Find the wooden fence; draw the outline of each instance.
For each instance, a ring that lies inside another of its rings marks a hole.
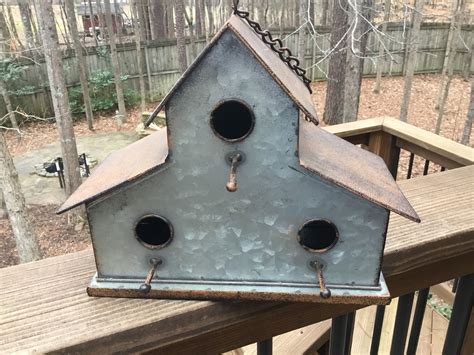
[[[176,40],[142,43],[142,54],[145,59],[142,70],[144,74],[148,92],[156,99],[162,96],[178,78]],[[43,61],[39,58],[35,63],[31,61],[23,61],[26,68],[22,78],[10,90],[19,89],[28,85],[35,88],[31,94],[13,98],[14,105],[29,113],[44,116],[52,115],[51,100],[48,90],[46,67]],[[416,73],[436,73],[441,71],[444,59],[449,28],[449,24],[441,23],[425,23],[422,27],[420,38],[419,52],[416,59]],[[305,67],[309,68],[309,76],[314,80],[324,80],[328,62],[324,57],[324,53],[329,47],[330,27],[316,27],[318,35],[313,40],[309,40],[306,50]],[[405,64],[404,59],[404,41],[409,29],[401,24],[389,24],[387,34],[383,39],[385,46],[391,51],[393,59],[387,57],[383,72],[388,75],[401,75]],[[124,85],[130,89],[139,90],[139,70],[137,60],[137,51],[133,42],[118,46],[120,63],[123,74],[129,76]],[[462,40],[457,37],[457,52],[454,65],[456,71],[460,71],[470,58],[470,54],[467,49],[465,44],[470,45],[471,38],[474,34],[474,26],[470,25],[462,28],[461,34]],[[96,47],[89,47],[87,51],[86,61],[90,73],[103,70],[111,70],[110,58],[100,54]],[[66,79],[68,87],[78,85],[79,81],[76,59],[73,52],[65,55],[63,61],[66,73]],[[187,47],[188,63],[198,54],[206,44],[204,38],[195,42],[195,51],[188,41]],[[377,56],[380,40],[372,31],[369,38],[368,47],[368,56]],[[298,34],[287,36],[293,32],[287,29],[281,37],[286,39],[283,43],[293,50],[297,48]],[[376,70],[376,60],[365,60],[364,75],[374,75]],[[0,99],[0,115],[5,114],[5,108],[3,103]],[[474,69],[471,62],[471,72]],[[272,32],[277,34],[278,30]]]

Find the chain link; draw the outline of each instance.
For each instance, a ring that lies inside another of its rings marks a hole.
[[[238,16],[245,20],[254,31],[261,37],[263,42],[268,45],[274,52],[278,54],[279,58],[291,68],[301,79],[308,89],[311,94],[312,92],[311,85],[311,80],[306,77],[306,70],[299,66],[300,62],[298,58],[293,55],[289,48],[283,46],[282,41],[278,38],[273,38],[271,34],[268,30],[263,30],[258,22],[253,21],[249,17],[249,12],[238,10],[238,0],[233,0],[233,13]]]

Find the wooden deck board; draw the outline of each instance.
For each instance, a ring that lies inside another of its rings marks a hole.
[[[89,298],[84,291],[96,269],[91,250],[84,251],[0,270],[0,353],[10,353],[16,351],[108,352],[119,351],[144,351],[157,348],[156,353],[211,353],[223,352],[323,320],[356,309],[356,306],[285,303],[251,302],[211,302]],[[474,207],[474,167],[467,167],[402,182],[401,187],[423,220],[419,225],[392,215],[389,229],[383,268],[391,292],[394,296],[446,280],[459,274],[474,272]]]

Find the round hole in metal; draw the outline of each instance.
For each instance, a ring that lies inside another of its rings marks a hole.
[[[323,252],[328,250],[336,244],[339,236],[337,228],[332,222],[321,219],[315,219],[307,222],[302,225],[298,232],[298,241],[306,250],[313,252]]]
[[[220,138],[226,141],[233,142],[242,140],[250,134],[254,126],[254,117],[250,108],[245,104],[236,100],[229,100],[223,102],[217,106],[211,114],[210,124],[215,134]]]
[[[168,220],[163,217],[156,215],[146,215],[139,220],[135,227],[135,233],[137,238],[144,246],[157,249],[162,248],[169,244],[173,236],[173,230],[172,226]]]

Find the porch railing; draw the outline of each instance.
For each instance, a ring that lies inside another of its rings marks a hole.
[[[360,306],[346,305],[268,302],[211,302],[89,298],[84,291],[95,271],[92,250],[88,250],[7,268],[0,270],[0,353],[25,352],[80,352],[99,353],[122,352],[151,352],[166,354],[203,354],[225,352],[255,342],[260,342],[258,349],[261,354],[271,353],[271,338],[283,333],[332,318],[333,322],[331,341],[328,346],[318,349],[321,355],[327,348],[334,354],[349,354],[354,314]],[[459,279],[452,315],[445,342],[445,354],[455,354],[466,349],[466,331],[471,313],[474,281],[474,227],[473,222],[474,178],[474,156],[473,150],[388,117],[328,127],[328,130],[383,157],[393,174],[404,180],[411,165],[410,176],[423,175],[425,162],[415,163],[420,159],[430,160],[428,171],[448,169],[444,172],[400,182],[400,186],[423,220],[421,224],[414,224],[395,215],[391,216],[383,264],[383,272],[392,297],[400,297],[392,342],[392,354],[402,354],[408,344],[407,353],[414,353],[419,333],[420,323],[428,288],[450,279]],[[377,353],[377,341],[384,312],[381,306],[376,314],[375,327],[365,331],[373,333],[372,354]],[[416,290],[418,294],[410,335],[408,325]]]

